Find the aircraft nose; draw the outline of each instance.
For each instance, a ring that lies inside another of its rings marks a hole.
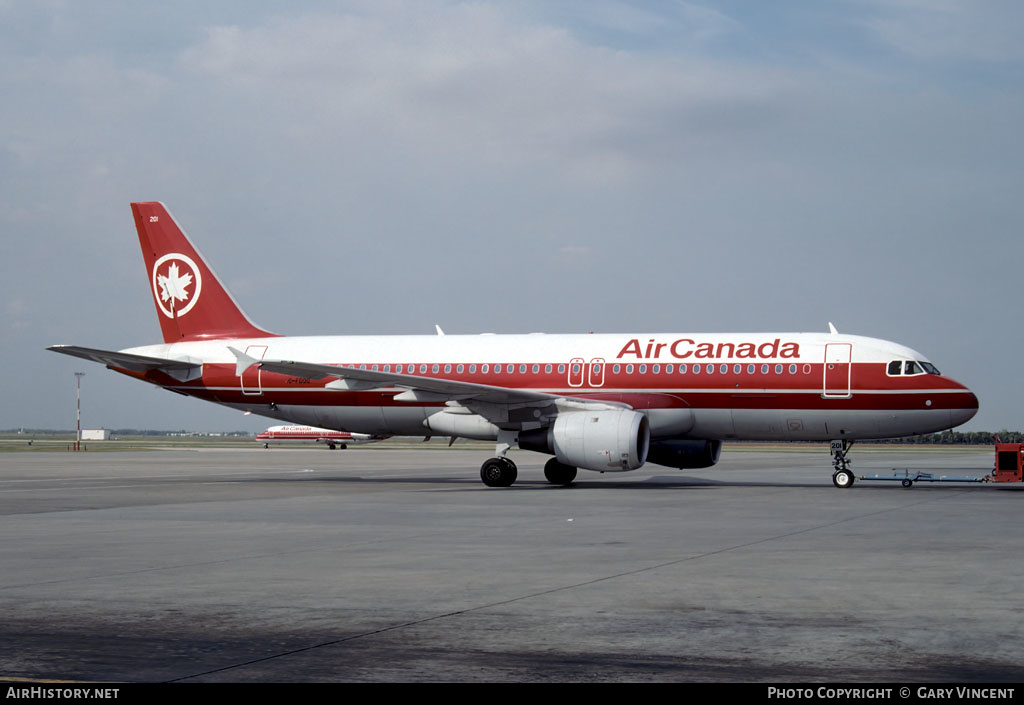
[[[951,409],[951,422],[955,426],[965,423],[976,415],[979,408],[979,402],[977,396],[964,386],[964,392],[961,398],[962,400],[959,408]]]

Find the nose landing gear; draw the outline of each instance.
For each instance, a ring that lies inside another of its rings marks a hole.
[[[838,488],[843,489],[851,487],[854,483],[855,477],[850,468],[850,461],[847,456],[852,445],[853,441],[841,440],[833,440],[831,443],[831,452],[833,459],[833,466],[835,470],[832,477],[833,484]]]

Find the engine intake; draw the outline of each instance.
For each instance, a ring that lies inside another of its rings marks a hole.
[[[636,469],[642,466],[647,459],[650,442],[649,422],[645,414],[625,409],[593,411],[577,411],[560,414],[550,428],[520,433],[519,444],[521,448],[555,455],[559,462],[576,467],[597,471],[623,471]]]

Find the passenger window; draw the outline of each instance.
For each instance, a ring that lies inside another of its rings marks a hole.
[[[747,368],[747,374],[752,375],[755,373],[755,369],[756,369],[755,365],[751,364],[749,364]]]
[[[545,367],[545,373],[551,374],[552,370],[552,365],[550,364],[546,364]]]
[[[660,372],[660,366],[659,364],[656,364],[652,365],[652,373],[655,374],[659,374]]]
[[[535,364],[532,367],[532,371],[535,375],[536,374],[539,372],[539,365]]]
[[[488,373],[489,369],[489,365],[487,364],[483,364],[481,368],[481,372],[484,373]]]
[[[666,375],[667,374],[671,374],[673,371],[673,365],[671,364],[667,364],[665,368]]]
[[[469,367],[469,371],[471,374],[476,373],[476,365],[472,363]]]
[[[439,370],[439,366],[437,364],[433,364],[431,368],[432,373],[436,374]]]
[[[701,366],[698,364],[694,364],[693,369],[693,373],[698,375],[701,371]],[[685,365],[681,365],[681,368],[686,366]]]
[[[446,375],[451,373],[451,365],[447,363],[444,367],[444,371]]]
[[[425,364],[421,364],[420,367],[420,373],[424,375],[427,371],[427,365]]]
[[[719,370],[721,374],[727,374],[728,372],[728,365],[724,364],[721,364]]]
[[[742,370],[742,365],[739,364],[735,364],[733,370],[734,374],[741,374]]]
[[[797,366],[795,364],[791,364],[789,367],[789,373],[791,374],[795,374],[797,370]]]
[[[398,364],[397,366],[396,364],[396,373],[402,373],[403,369],[403,365],[402,364]]]
[[[519,368],[519,372],[522,374],[525,374],[527,370],[527,365],[523,364],[521,364]]]
[[[714,365],[712,364],[707,364],[705,370],[705,372],[709,374],[713,374],[714,372]]]
[[[684,375],[687,371],[687,365],[685,364],[680,364],[679,367],[679,373]]]
[[[902,374],[901,367],[902,369],[902,361],[896,360],[898,361],[891,361],[888,366],[887,374],[891,376],[897,376]]]
[[[632,374],[634,370],[634,366],[631,364],[627,364],[626,369],[626,373],[628,374]]]
[[[783,370],[783,366],[781,364],[777,364],[775,367],[775,373],[777,374],[781,374]]]
[[[617,364],[616,363],[613,367],[613,373],[616,374],[620,374],[621,370],[621,365]]]
[[[646,374],[647,370],[647,366],[646,364],[643,364],[639,365],[639,373],[642,374]]]
[[[769,371],[769,365],[765,364],[762,364],[761,369],[761,373],[766,375]]]

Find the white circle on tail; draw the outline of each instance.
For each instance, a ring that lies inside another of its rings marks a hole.
[[[159,258],[154,265],[152,273],[152,285],[157,304],[163,314],[170,318],[187,314],[197,303],[201,290],[201,276],[199,268],[191,258],[179,253],[170,253]]]

